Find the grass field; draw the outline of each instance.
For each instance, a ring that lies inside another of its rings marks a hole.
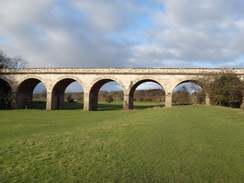
[[[121,110],[123,107],[123,102],[121,101],[115,101],[111,103],[100,101],[98,103],[98,110],[102,111],[109,110]],[[148,102],[134,102],[134,109],[142,109],[158,107],[164,107],[164,104],[160,103]],[[71,109],[83,109],[83,104],[82,102],[78,102],[72,103],[65,101],[64,105],[64,109],[68,110]],[[34,100],[32,104],[32,109],[46,109],[46,102],[43,100],[34,99]]]
[[[118,110],[110,111],[85,112],[78,110],[47,111],[43,110],[12,110],[0,111],[0,183],[19,182],[182,182],[228,182],[244,182],[244,111],[235,109],[210,106],[183,106],[181,107],[127,111]]]

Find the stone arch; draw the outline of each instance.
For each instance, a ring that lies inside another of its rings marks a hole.
[[[85,86],[86,86],[82,80],[81,81],[79,77],[71,76],[63,76],[61,77],[60,77],[54,80],[52,86],[51,85],[51,90],[53,90],[54,86],[59,82],[65,79],[69,79],[73,80],[73,83],[75,81],[79,83],[83,88],[85,90],[86,89]]]
[[[29,79],[34,79],[38,80],[44,84],[46,88],[48,87],[48,83],[46,82],[45,78],[41,77],[37,75],[30,75],[32,76],[28,76],[22,77],[22,78],[18,80],[18,82],[16,90],[18,90],[19,86],[24,82]]]
[[[196,79],[187,79],[179,81],[178,80],[177,84],[173,85],[172,92],[173,94],[173,92],[177,86],[179,86],[181,84],[189,82],[199,85],[203,90],[203,91],[205,94],[205,103],[208,105],[210,105],[210,100],[208,94],[206,90],[206,87],[204,83]]]
[[[112,81],[117,82],[122,88],[123,92],[125,91],[125,87],[123,83],[116,78],[112,77],[106,77],[102,78],[98,78],[92,82],[93,84],[90,89],[89,94],[89,110],[94,111],[96,111],[98,108],[98,93],[101,87],[105,84]]]
[[[173,86],[173,90],[172,91],[179,85],[183,83],[190,82],[191,82],[198,85],[203,88],[204,91],[206,91],[206,87],[204,83],[198,80],[194,79],[188,79],[179,81]]]
[[[2,80],[7,83],[8,83],[12,90],[14,90],[14,88],[16,88],[14,84],[13,80],[8,79],[7,77],[1,76],[0,75],[0,80]]]
[[[0,78],[0,109],[11,109],[11,100],[12,88],[10,84],[6,79]]]
[[[129,93],[129,102],[128,109],[133,109],[134,107],[133,108],[134,98],[134,93],[137,87],[142,84],[147,82],[151,82],[155,83],[159,85],[164,89],[164,88],[160,82],[155,79],[151,79],[142,78],[138,79],[134,82],[134,84],[130,86]]]
[[[16,107],[19,109],[28,108],[32,108],[32,101],[33,91],[36,86],[41,82],[43,83],[46,88],[46,85],[42,80],[40,77],[32,76],[34,77],[26,77],[22,79],[19,83],[17,90],[16,99]]]
[[[94,88],[94,85],[102,80],[110,80],[104,83],[104,84],[110,81],[114,81],[117,82],[122,88],[124,92],[126,88],[123,82],[117,78],[112,76],[103,76],[105,77],[100,77],[93,80],[91,83],[89,91],[90,91],[93,86]]]
[[[71,76],[65,76],[58,78],[54,83],[51,94],[52,95],[51,100],[51,109],[55,110],[56,109],[64,109],[64,98],[65,94],[64,93],[66,88],[72,83],[76,81],[82,86],[82,87],[84,91],[84,85],[82,81],[79,80],[81,79]]]

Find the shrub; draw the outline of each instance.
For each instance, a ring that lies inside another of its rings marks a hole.
[[[208,91],[209,89],[209,96],[212,104],[217,105],[223,106],[236,108],[240,108],[241,103],[242,105],[243,92],[244,88],[243,83],[237,75],[232,73],[224,73],[224,74],[217,78],[209,84]]]

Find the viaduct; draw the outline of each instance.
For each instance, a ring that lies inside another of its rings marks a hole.
[[[175,87],[182,83],[190,81],[199,85],[204,89],[205,87],[202,78],[207,78],[205,76],[222,74],[224,72],[232,72],[238,75],[244,81],[244,69],[182,69],[144,68],[146,69],[140,68],[26,68],[24,69],[0,69],[0,108],[3,108],[4,102],[4,96],[7,95],[11,98],[11,108],[16,109],[31,107],[33,91],[37,84],[41,82],[45,85],[47,91],[46,106],[46,110],[63,109],[64,103],[64,91],[69,84],[76,81],[83,87],[84,93],[84,105],[83,109],[87,111],[92,110],[97,110],[98,102],[98,93],[100,88],[106,83],[111,81],[115,81],[122,87],[124,95],[123,108],[125,109],[133,109],[133,97],[135,89],[141,84],[148,81],[157,83],[162,86],[165,92],[165,106],[168,107],[172,106],[172,93]],[[206,92],[206,104],[209,105],[210,101],[207,93]]]

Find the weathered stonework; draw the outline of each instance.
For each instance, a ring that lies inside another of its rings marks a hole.
[[[84,110],[97,110],[97,97],[100,87],[104,84],[110,81],[115,81],[120,84],[124,92],[124,109],[133,109],[133,94],[136,87],[140,84],[149,81],[155,82],[161,85],[164,89],[166,93],[165,102],[166,107],[170,107],[172,104],[172,93],[175,87],[181,83],[189,81],[195,82],[204,88],[204,83],[201,82],[202,78],[206,76],[222,74],[224,72],[232,72],[238,74],[244,81],[244,69],[159,69],[161,68],[155,69],[123,68],[58,68],[39,68],[33,69],[0,69],[0,79],[6,83],[8,83],[11,88],[12,94],[12,108],[23,108],[31,105],[33,88],[41,81],[46,86],[47,94],[46,110],[58,109],[62,109],[64,101],[64,91],[67,86],[74,81],[80,83],[84,91]],[[206,104],[210,103],[208,96],[206,99]]]

